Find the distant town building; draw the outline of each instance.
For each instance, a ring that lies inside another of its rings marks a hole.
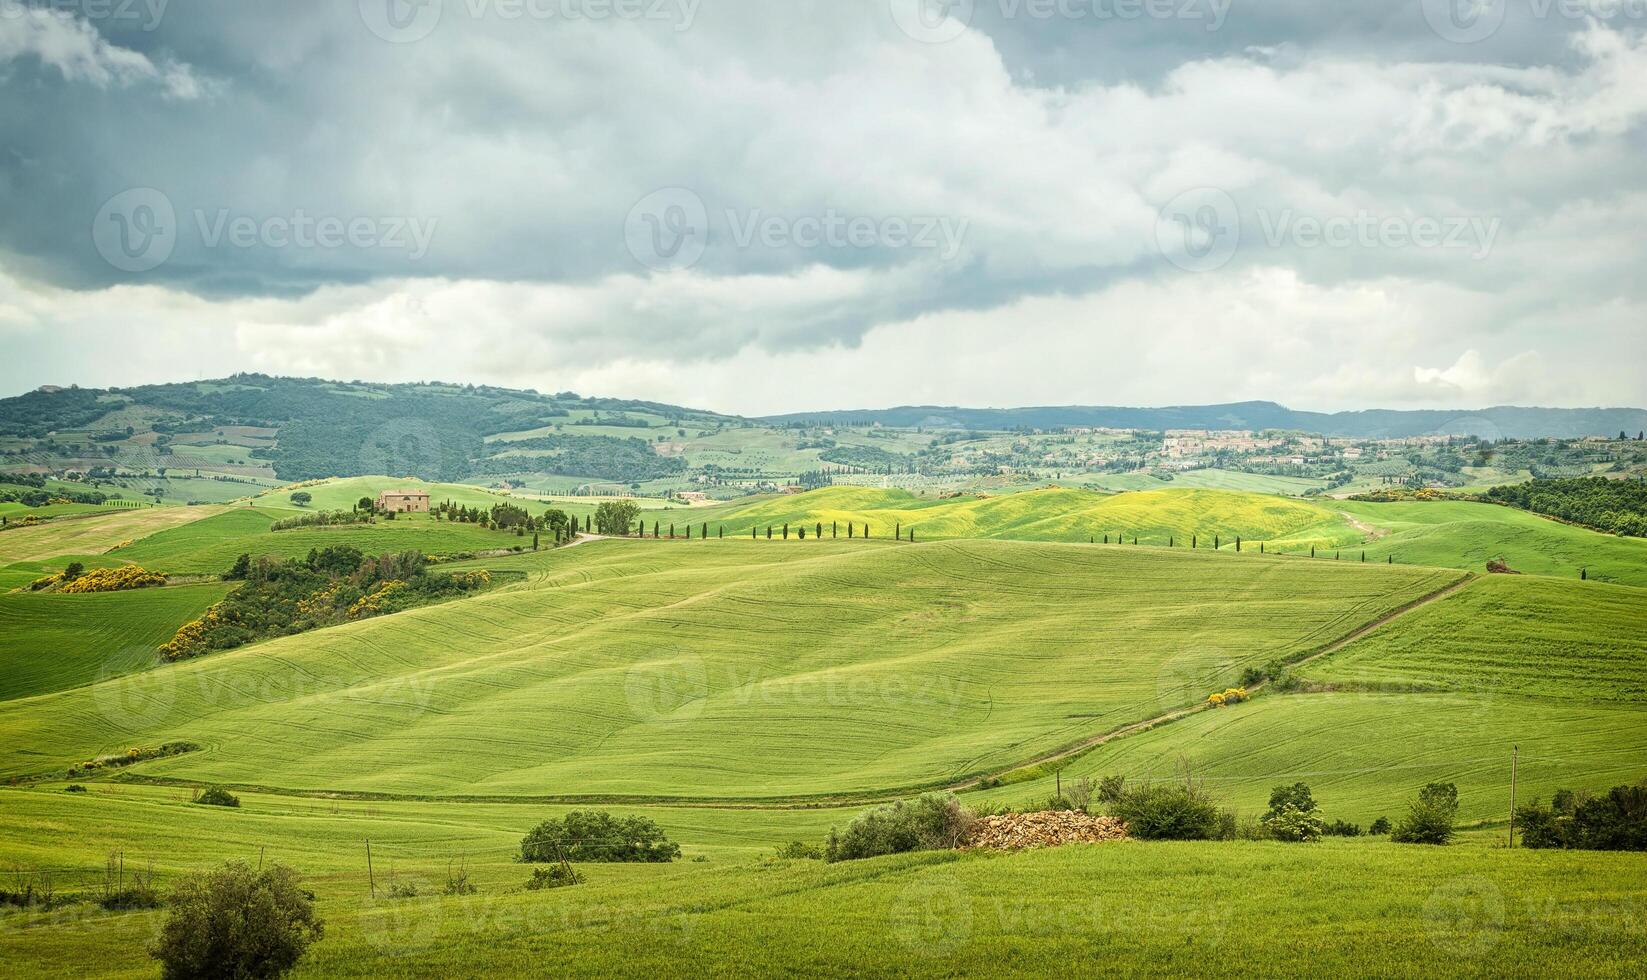
[[[430,496],[427,492],[419,490],[386,490],[379,493],[375,504],[379,511],[387,513],[428,513],[430,509]]]
[[[708,493],[699,491],[684,491],[676,494],[677,498],[688,503],[697,503],[706,501],[708,498]]]

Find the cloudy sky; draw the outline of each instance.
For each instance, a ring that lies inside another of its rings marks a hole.
[[[1165,404],[1265,398],[1304,408],[1647,405],[1647,0],[370,0],[0,0],[0,396],[48,383],[108,386],[257,372],[384,380],[442,379],[656,399],[746,414],[904,404]]]

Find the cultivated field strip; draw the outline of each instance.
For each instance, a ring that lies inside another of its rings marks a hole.
[[[232,651],[122,679],[117,691],[97,687],[0,707],[0,734],[18,748],[3,759],[5,775],[33,773],[129,744],[188,738],[207,750],[143,764],[136,771],[149,776],[295,789],[445,795],[755,798],[853,793],[942,782],[1011,765],[1088,734],[1194,702],[1234,681],[1244,665],[1303,653],[1436,589],[1436,571],[1157,550],[977,541],[899,547],[841,542],[789,547],[744,542],[672,547],[612,540],[565,552],[497,560],[536,569],[532,581],[479,597]]]

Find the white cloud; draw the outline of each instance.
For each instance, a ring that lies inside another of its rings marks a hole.
[[[41,7],[25,7],[10,3],[0,18],[0,64],[31,56],[60,72],[64,80],[89,83],[99,88],[126,87],[146,82],[159,85],[169,98],[188,100],[203,97],[207,87],[188,64],[167,61],[157,65],[145,54],[107,42],[92,24],[70,12]]]

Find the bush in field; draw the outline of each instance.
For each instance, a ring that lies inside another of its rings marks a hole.
[[[1379,836],[1391,834],[1391,824],[1388,818],[1381,816],[1374,821],[1369,828],[1368,833],[1373,836]]]
[[[572,811],[563,818],[545,821],[523,837],[519,860],[530,863],[556,861],[661,863],[680,857],[680,846],[669,840],[653,820],[638,816],[618,818],[604,811]]]
[[[203,791],[195,798],[194,802],[205,805],[238,808],[240,804],[239,798],[220,786],[212,786]]]
[[[171,910],[156,942],[149,949],[150,955],[161,962],[166,980],[192,980],[196,978],[275,978],[293,968],[312,942],[322,937],[323,925],[313,912],[313,896],[299,888],[297,874],[278,863],[258,872],[243,862],[230,862],[212,871],[195,874],[179,882],[170,900]]]
[[[1391,840],[1396,842],[1441,845],[1449,843],[1454,835],[1453,826],[1457,809],[1457,787],[1451,783],[1429,783],[1420,791],[1418,799],[1410,806],[1408,814],[1391,832]]]
[[[861,813],[848,824],[843,833],[832,828],[825,849],[825,859],[830,862],[867,858],[887,854],[958,847],[965,838],[973,819],[951,794],[926,794],[913,801],[898,801]]]
[[[794,841],[777,849],[776,855],[779,859],[794,860],[821,860],[824,856],[822,849],[814,845],[798,841]]]
[[[542,890],[569,886],[584,882],[587,878],[567,864],[555,864],[549,867],[535,869],[525,888],[529,890]]]
[[[1553,848],[1642,851],[1647,850],[1647,782],[1633,786],[1619,786],[1600,796],[1579,795],[1567,790],[1558,791],[1548,810],[1537,801],[1516,810],[1516,822],[1521,829],[1524,846],[1531,848]]]
[[[1126,822],[1129,836],[1141,839],[1198,840],[1214,839],[1219,836],[1223,823],[1218,805],[1187,771],[1180,781],[1171,783],[1144,783],[1136,787],[1121,786],[1117,796],[1109,805],[1110,814]]]
[[[1318,807],[1307,784],[1301,782],[1288,786],[1278,786],[1272,790],[1268,812],[1260,819],[1272,839],[1289,842],[1311,842],[1319,840],[1325,830],[1325,824],[1318,814]]]
[[[1347,822],[1339,819],[1325,826],[1324,832],[1327,836],[1354,837],[1362,836],[1363,831],[1360,825]]]

